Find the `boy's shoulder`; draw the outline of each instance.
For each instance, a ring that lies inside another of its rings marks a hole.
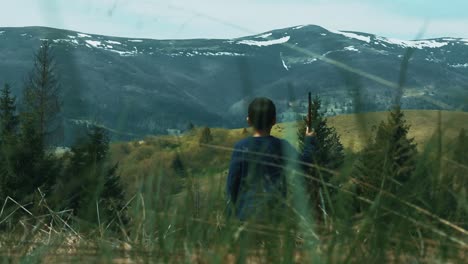
[[[245,147],[255,143],[255,141],[259,140],[268,141],[274,144],[283,144],[287,141],[273,136],[268,136],[270,137],[258,138],[252,137],[248,137],[238,141],[234,146],[236,149]]]
[[[235,143],[234,148],[238,149],[249,144],[250,141],[251,143],[251,137],[248,137],[240,140]]]

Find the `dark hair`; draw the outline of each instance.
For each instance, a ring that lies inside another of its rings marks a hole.
[[[276,108],[273,102],[269,99],[264,97],[256,98],[250,103],[248,109],[248,117],[250,122],[254,129],[261,130],[265,130],[270,129],[274,124],[276,116]]]

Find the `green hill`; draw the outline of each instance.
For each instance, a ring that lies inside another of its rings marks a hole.
[[[173,136],[150,136],[141,141],[115,143],[111,146],[113,160],[119,162],[122,176],[130,191],[138,187],[141,182],[157,175],[162,175],[166,177],[178,177],[172,167],[172,163],[178,154],[180,157],[186,174],[198,177],[211,175],[210,181],[218,181],[221,185],[229,163],[231,148],[236,142],[249,134],[243,134],[243,128],[230,130],[217,128],[210,128],[214,139],[208,146],[200,146],[198,142],[202,129],[196,129],[179,137]],[[447,143],[456,136],[461,128],[468,129],[468,113],[443,111],[424,111],[405,111],[407,122],[411,125],[410,136],[414,137],[420,149],[438,129],[439,112],[441,119],[441,130],[444,136],[443,142]],[[359,151],[371,137],[373,128],[386,118],[387,112],[379,112],[354,115],[343,115],[329,118],[329,124],[337,129],[345,148],[352,151]],[[272,135],[284,137],[293,142],[295,134],[295,124],[291,123],[275,125]]]
[[[411,128],[409,133],[410,137],[414,137],[419,147],[422,147],[430,138],[438,128],[439,112],[441,119],[441,129],[446,139],[454,138],[458,133],[461,128],[468,129],[468,113],[464,112],[438,111],[428,110],[404,110],[406,119]],[[347,148],[356,151],[361,150],[370,137],[373,136],[372,130],[379,125],[379,123],[387,118],[387,112],[378,112],[374,113],[355,114],[347,115],[341,115],[329,118],[329,125],[336,128],[343,144]],[[281,124],[273,131],[276,136],[282,136],[281,128],[286,125]]]

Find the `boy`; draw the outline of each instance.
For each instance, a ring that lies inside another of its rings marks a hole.
[[[315,134],[307,129],[305,137],[304,152],[301,156],[287,141],[269,135],[276,122],[276,109],[274,103],[267,98],[256,98],[249,104],[247,121],[254,131],[254,135],[240,141],[235,145],[231,160],[226,187],[228,203],[228,213],[234,213],[237,218],[242,221],[255,219],[260,221],[271,220],[277,213],[281,214],[282,205],[286,198],[287,191],[285,170],[288,161],[300,159],[301,162],[311,163],[315,144]]]

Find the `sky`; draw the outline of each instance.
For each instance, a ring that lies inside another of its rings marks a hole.
[[[403,39],[413,39],[422,33],[422,38],[447,37],[461,37],[468,38],[468,0],[363,0],[359,1],[345,0],[175,0],[0,0],[0,27],[43,26],[67,29],[90,33],[126,37],[164,39],[207,38],[233,38],[266,32],[275,29],[307,24],[319,25],[328,29],[366,32],[388,37]]]

